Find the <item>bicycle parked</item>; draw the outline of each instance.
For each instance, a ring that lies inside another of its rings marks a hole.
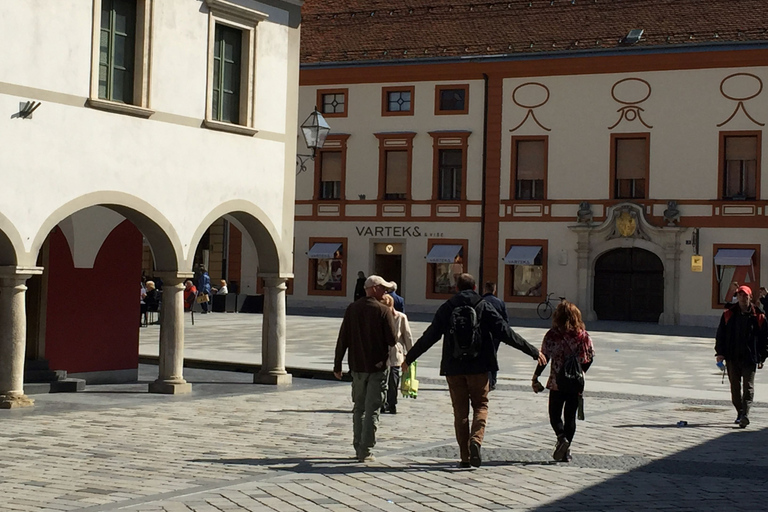
[[[544,301],[539,304],[537,308],[537,313],[540,318],[546,320],[552,316],[554,309],[552,302],[552,297],[555,293],[549,293]],[[559,297],[561,302],[565,300],[565,297]]]

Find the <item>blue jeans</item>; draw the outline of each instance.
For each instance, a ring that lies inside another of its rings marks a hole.
[[[379,420],[380,409],[385,400],[385,396],[387,388],[388,368],[375,373],[351,372],[352,378],[352,395],[354,403],[353,414],[353,445],[359,458],[363,458],[369,455],[376,442],[375,434]]]

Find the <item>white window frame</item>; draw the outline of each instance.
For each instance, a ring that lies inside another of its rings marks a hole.
[[[152,16],[154,0],[136,0],[136,20],[134,78],[134,104],[129,104],[98,98],[99,60],[102,0],[93,0],[91,79],[89,97],[86,103],[88,107],[145,118],[149,118],[154,112],[150,107],[150,44],[152,28]]]
[[[206,102],[204,125],[207,128],[252,136],[258,132],[254,127],[255,83],[256,69],[256,31],[258,23],[267,19],[268,15],[255,10],[235,4],[225,0],[204,0],[209,9]],[[217,23],[242,31],[243,36],[241,48],[240,123],[236,124],[214,120],[212,115],[214,56],[215,35]]]

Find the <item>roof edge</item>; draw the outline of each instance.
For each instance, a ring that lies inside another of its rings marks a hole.
[[[439,64],[463,62],[481,63],[486,62],[500,62],[553,59],[581,58],[595,56],[603,57],[644,55],[651,54],[668,54],[699,53],[713,51],[717,52],[768,49],[768,40],[759,41],[711,43],[694,43],[682,45],[668,45],[648,47],[618,48],[593,49],[585,50],[567,50],[547,52],[488,55],[457,56],[434,58],[384,59],[357,61],[305,63],[300,64],[300,69],[304,70],[359,67],[368,66],[390,66]]]

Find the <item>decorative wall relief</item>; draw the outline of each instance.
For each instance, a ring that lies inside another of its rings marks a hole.
[[[616,82],[611,89],[611,96],[617,102],[624,105],[616,111],[620,114],[616,123],[607,129],[613,129],[625,120],[631,122],[637,120],[649,129],[653,128],[644,121],[641,114],[645,110],[639,106],[651,96],[651,85],[646,81],[639,78],[626,78]]]
[[[648,235],[643,228],[638,217],[641,211],[636,206],[628,205],[621,205],[613,211],[612,228],[606,237],[606,240],[617,238],[634,238],[650,240]]]
[[[552,131],[543,125],[536,117],[534,110],[546,104],[550,97],[550,91],[546,86],[540,83],[532,82],[527,82],[516,87],[513,92],[512,97],[513,102],[518,106],[522,108],[528,109],[526,114],[522,121],[516,126],[509,131],[513,132],[517,130],[527,121],[529,117],[533,119],[539,127],[547,131]]]
[[[728,119],[717,125],[717,127],[722,127],[733,119],[737,113],[739,109],[754,123],[760,126],[765,126],[765,123],[757,122],[747,111],[744,102],[754,98],[761,94],[763,87],[763,82],[758,76],[747,73],[736,73],[730,75],[723,79],[720,85],[720,92],[727,99],[738,102],[734,111]]]

